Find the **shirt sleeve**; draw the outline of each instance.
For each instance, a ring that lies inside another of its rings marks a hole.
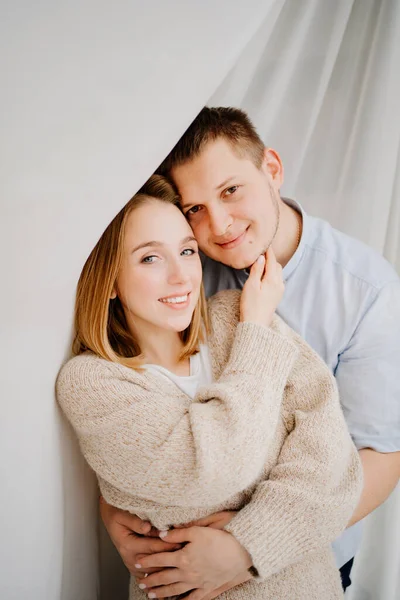
[[[348,345],[340,355],[335,374],[343,410],[349,430],[358,449],[369,448],[386,453],[400,450],[400,284],[398,280],[388,284],[378,292],[357,327]]]

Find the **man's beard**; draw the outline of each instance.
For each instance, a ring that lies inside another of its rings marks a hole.
[[[270,247],[277,235],[280,223],[280,211],[279,204],[273,189],[271,185],[269,184],[270,189],[270,193],[273,203],[275,211],[275,215],[276,219],[274,231],[270,238],[266,243],[262,250],[261,255],[266,253]],[[248,273],[251,268],[253,263],[244,269]]]

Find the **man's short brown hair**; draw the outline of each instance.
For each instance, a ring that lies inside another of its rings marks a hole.
[[[234,152],[241,157],[250,158],[257,168],[261,167],[264,154],[264,145],[246,113],[240,109],[229,107],[204,107],[156,171],[168,176],[172,168],[190,161],[199,155],[208,142],[223,138],[230,144]]]

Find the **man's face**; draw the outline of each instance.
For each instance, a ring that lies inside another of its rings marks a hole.
[[[265,160],[259,170],[249,158],[241,158],[235,154],[228,142],[222,138],[207,144],[201,154],[191,161],[173,169],[171,175],[180,193],[182,208],[193,230],[201,250],[211,258],[237,269],[246,268],[253,264],[259,255],[264,252],[271,242],[276,231],[277,221],[278,182],[271,177]]]

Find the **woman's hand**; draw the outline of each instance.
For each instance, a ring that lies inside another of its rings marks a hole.
[[[253,564],[250,555],[230,533],[209,526],[205,527],[192,527],[172,530],[162,533],[162,539],[172,544],[183,544],[183,549],[173,552],[161,553],[143,557],[138,566],[143,572],[160,571],[136,580],[139,585],[152,598],[165,598],[191,591],[188,600],[202,600],[213,595],[220,588],[224,586],[228,589],[233,585],[237,585],[238,577],[241,583],[249,577],[248,568]]]
[[[246,321],[268,326],[270,325],[276,309],[283,295],[284,289],[284,284],[282,276],[282,267],[277,261],[274,252],[270,246],[265,255],[260,256],[251,268],[249,277],[243,288],[240,304],[240,321]]]

